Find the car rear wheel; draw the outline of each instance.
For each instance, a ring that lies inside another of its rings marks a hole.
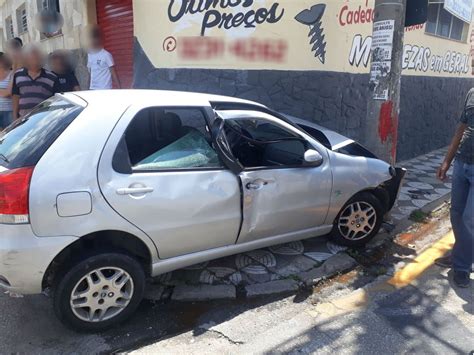
[[[136,309],[143,296],[145,284],[145,275],[142,267],[138,261],[128,255],[116,253],[106,253],[88,257],[78,263],[62,276],[54,289],[53,297],[54,309],[59,319],[66,325],[78,331],[100,331],[124,321],[130,317]]]
[[[382,224],[384,212],[383,205],[375,196],[368,192],[364,192],[356,195],[347,202],[338,215],[335,220],[332,235],[334,241],[340,244],[348,246],[359,246],[364,245],[372,239],[378,232]]]

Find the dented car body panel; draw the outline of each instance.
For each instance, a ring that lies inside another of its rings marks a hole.
[[[397,195],[403,172],[396,174],[388,164],[371,156],[351,155],[341,149],[356,142],[336,133],[305,121],[280,115],[259,104],[244,100],[204,94],[147,90],[116,90],[104,92],[77,92],[60,96],[82,105],[84,110],[51,145],[35,167],[30,187],[30,224],[26,226],[0,226],[3,235],[0,252],[11,265],[0,264],[0,287],[19,293],[39,293],[49,268],[60,253],[82,238],[103,231],[124,233],[138,239],[145,245],[150,256],[149,272],[153,276],[204,261],[271,245],[327,234],[332,230],[334,220],[346,202],[354,195],[364,190],[381,189],[391,198],[386,204],[389,210]],[[178,119],[167,111],[179,112],[192,111],[203,117],[205,123],[199,128],[209,147],[190,152],[182,151],[172,162],[180,161],[178,168],[168,167],[169,152],[160,147],[153,157],[153,165],[147,165],[149,153],[141,154],[149,145],[161,142],[160,130],[179,131],[179,139],[196,134],[196,129],[188,129],[193,120]],[[235,131],[226,131],[232,121],[237,126],[242,120],[256,129],[263,123],[288,133],[288,137],[277,139],[268,138],[263,144],[258,138],[239,137]],[[158,125],[145,132],[150,135],[150,140],[129,134],[129,128],[140,115],[153,122],[164,115],[178,125],[165,127]],[[37,251],[34,275],[26,277],[25,272],[11,257],[18,251],[18,261],[33,256],[31,247]],[[293,164],[294,156],[280,153],[283,146],[302,153],[300,165]],[[208,162],[204,167],[182,167],[189,161]],[[241,144],[246,149],[239,160],[233,151]],[[131,154],[130,140],[137,138],[135,158]],[[320,133],[314,134],[300,127],[302,123],[311,126]],[[208,153],[214,149],[220,158],[216,163]],[[251,155],[258,151],[259,160]]]

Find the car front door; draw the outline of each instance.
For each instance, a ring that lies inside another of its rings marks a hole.
[[[223,119],[219,138],[227,142],[221,150],[226,150],[234,157],[236,166],[233,170],[239,174],[243,193],[243,222],[238,242],[242,243],[264,238],[296,234],[294,235],[309,236],[324,224],[329,207],[332,184],[332,175],[326,150],[309,136],[287,123],[266,113],[251,111],[219,111],[218,116]],[[320,157],[313,163],[305,160],[311,160],[311,156]]]
[[[149,107],[139,110],[129,110],[119,122],[111,136],[104,152],[99,168],[99,183],[103,194],[112,208],[124,218],[148,234],[156,244],[160,258],[164,259],[236,243],[241,220],[241,196],[239,179],[230,171],[224,167],[213,148],[203,108],[196,107]]]

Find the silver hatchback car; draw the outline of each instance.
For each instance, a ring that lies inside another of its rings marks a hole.
[[[211,259],[285,242],[329,234],[336,242],[351,246],[363,245],[377,233],[386,214],[395,202],[403,172],[378,159],[356,142],[314,124],[275,112],[257,103],[233,98],[193,93],[143,90],[78,92],[55,96],[36,107],[32,113],[8,127],[0,136],[0,287],[14,294],[34,294],[49,290],[52,295],[56,315],[67,325],[78,330],[101,330],[126,319],[133,313],[143,296],[146,278]]]

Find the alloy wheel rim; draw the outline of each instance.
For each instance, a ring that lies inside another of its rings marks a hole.
[[[134,293],[134,283],[129,273],[122,269],[117,267],[102,267],[92,271],[80,279],[73,289],[70,298],[70,306],[75,316],[84,321],[96,323],[108,320],[115,317],[119,314],[129,305]]]
[[[338,222],[338,228],[341,235],[346,239],[352,241],[360,240],[365,238],[372,233],[377,221],[377,215],[373,206],[365,202],[354,202],[347,206],[340,215]]]

